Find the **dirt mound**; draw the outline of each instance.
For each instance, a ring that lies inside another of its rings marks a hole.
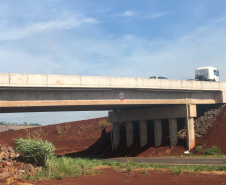
[[[196,142],[196,145],[204,145],[206,146],[202,149],[204,150],[213,146],[216,146],[220,148],[222,153],[222,154],[226,154],[226,136],[225,138],[226,130],[226,106],[224,106],[222,110],[220,112],[216,118],[216,119],[212,125],[211,128],[208,129],[205,135]]]

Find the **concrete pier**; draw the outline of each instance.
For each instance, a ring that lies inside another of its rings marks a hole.
[[[162,143],[162,123],[160,119],[155,119],[154,122],[154,133],[155,143],[155,147],[159,147]]]
[[[113,122],[113,135],[112,133],[113,141],[113,151],[117,149],[119,147],[120,143],[120,126],[119,122]]]
[[[188,121],[187,118],[185,118],[186,126],[186,136],[187,146],[188,150],[191,150],[195,145],[195,141],[194,126],[194,119],[192,118],[188,118]]]
[[[147,133],[147,121],[139,121],[139,125],[140,135],[140,147],[142,147],[146,145],[148,140]]]
[[[177,119],[169,119],[169,126],[170,140],[170,145],[171,147],[177,145],[178,141],[178,137],[177,124]]]
[[[126,127],[126,135],[127,147],[129,147],[133,144],[134,136],[133,127],[133,123],[134,122],[130,121],[125,123]]]

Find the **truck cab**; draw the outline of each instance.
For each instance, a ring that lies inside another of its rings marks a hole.
[[[205,66],[207,67],[200,67],[196,69],[195,74],[195,79],[201,81],[219,81],[219,70],[217,68],[209,66]]]

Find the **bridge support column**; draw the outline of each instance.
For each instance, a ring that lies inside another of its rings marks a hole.
[[[140,135],[140,147],[142,147],[146,145],[148,140],[147,133],[147,121],[139,121],[139,125]]]
[[[177,126],[177,119],[169,119],[169,125],[170,139],[170,145],[171,147],[177,145],[178,141],[178,137]]]
[[[194,119],[192,118],[185,118],[186,122],[185,120],[186,124],[186,135],[187,149],[190,150],[195,146],[195,141],[194,126]]]
[[[130,121],[125,123],[126,125],[126,135],[127,147],[130,147],[133,143],[134,138],[133,127],[133,123],[134,122]]]
[[[162,123],[160,119],[156,119],[155,121],[154,119],[154,133],[155,143],[155,147],[159,147],[162,143]]]
[[[113,134],[112,135],[113,139],[112,143],[113,141],[113,145],[112,149],[113,151],[117,149],[119,147],[120,143],[120,126],[119,122],[113,122]]]

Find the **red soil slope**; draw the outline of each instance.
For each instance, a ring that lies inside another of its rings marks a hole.
[[[104,118],[100,118],[80,121],[64,123],[33,128],[7,132],[1,133],[0,134],[0,143],[4,144],[8,144],[9,146],[13,146],[13,139],[20,137],[26,137],[27,134],[28,136],[28,130],[31,134],[29,135],[34,135],[34,132],[38,132],[40,137],[45,140],[51,141],[55,146],[57,150],[56,150],[55,154],[58,155],[75,152],[84,150],[94,143],[101,135],[101,133],[102,129],[98,129],[98,125],[100,121],[108,119],[106,117]],[[57,127],[58,125],[63,130],[62,133],[58,134]],[[105,129],[108,133],[111,129],[111,126]],[[39,130],[42,129],[41,131]]]

